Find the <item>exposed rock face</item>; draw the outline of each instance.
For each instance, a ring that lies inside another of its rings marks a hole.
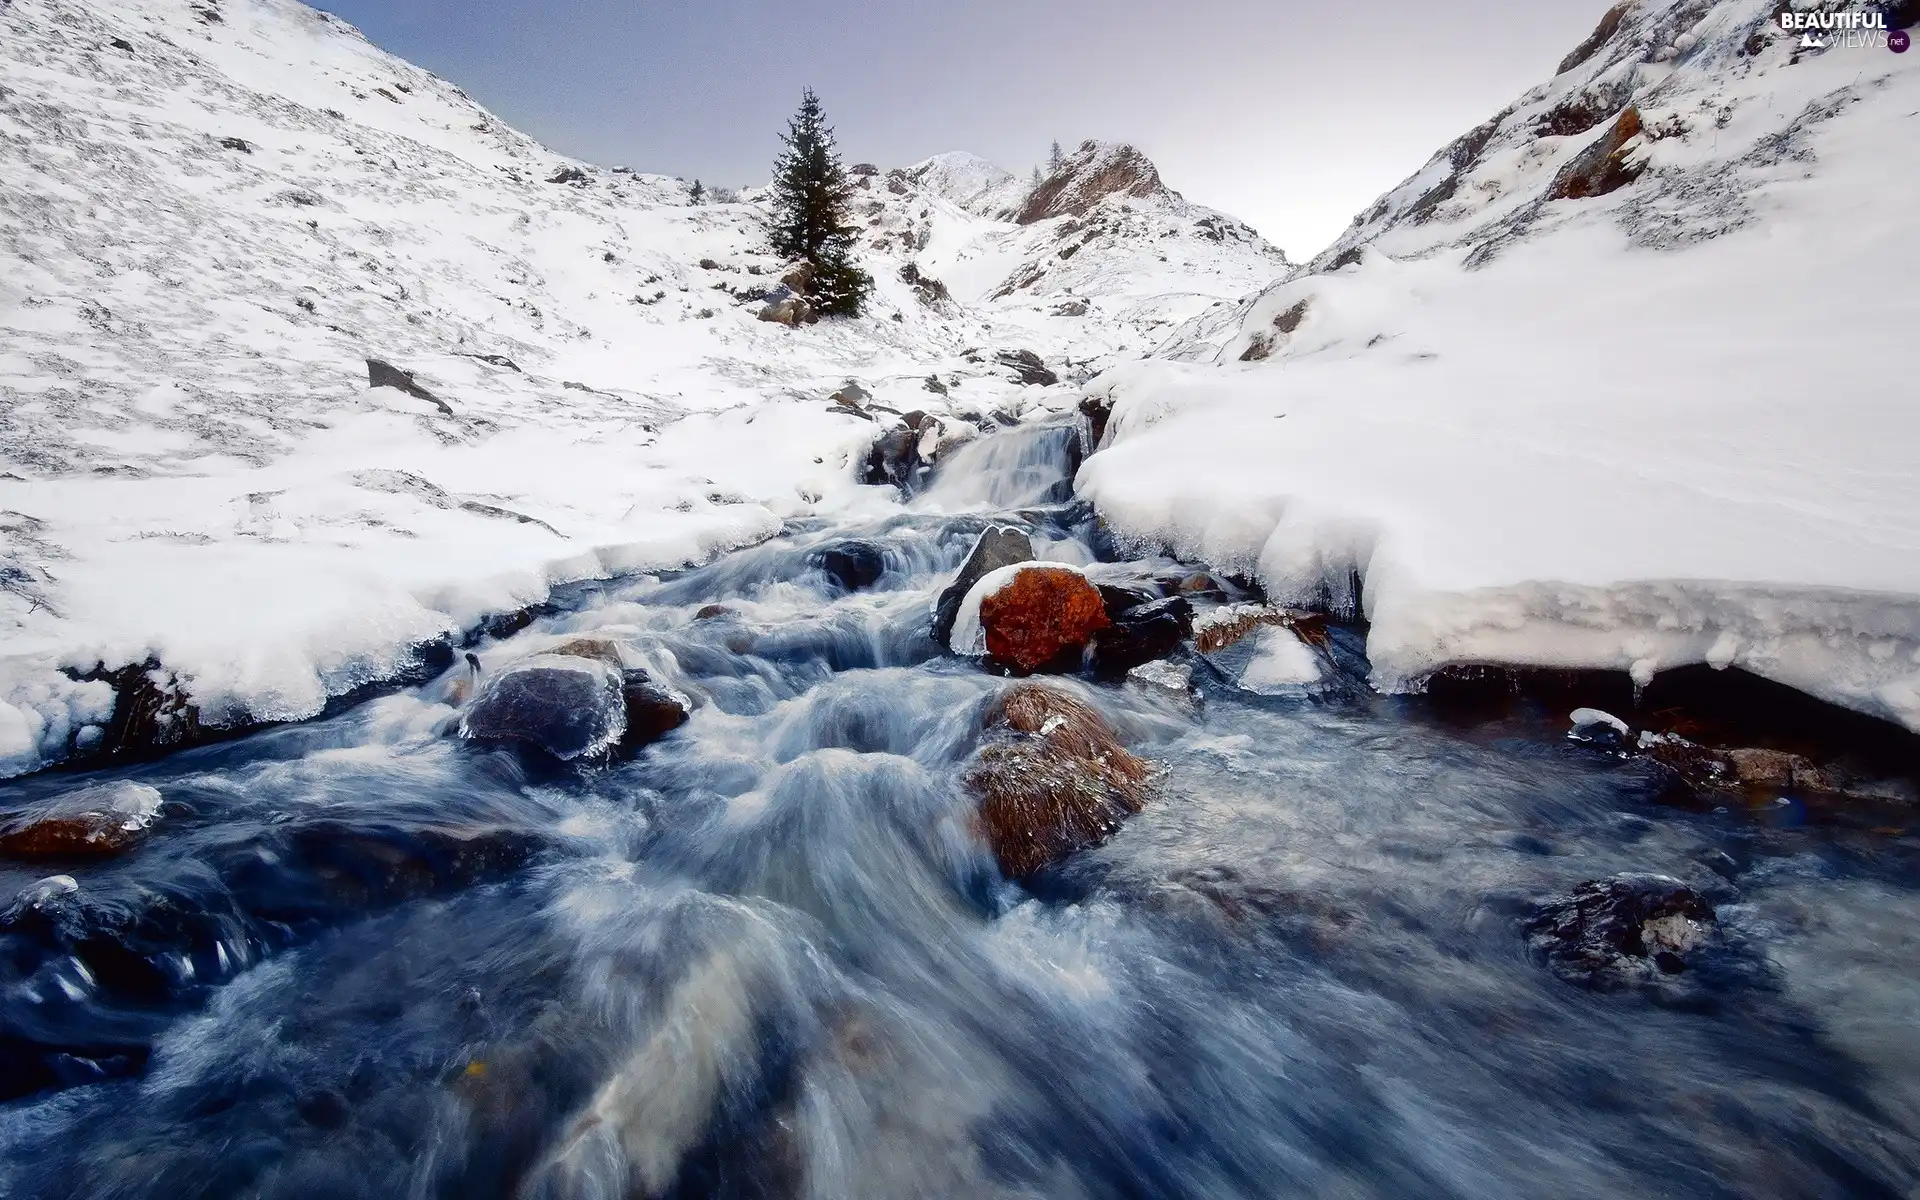
[[[1023,672],[1078,669],[1082,653],[1096,632],[1111,624],[1100,591],[1079,572],[1065,567],[1038,565],[1015,569],[1011,579],[981,598],[979,616],[989,657]]]
[[[1010,368],[1015,381],[1028,386],[1051,386],[1059,383],[1057,374],[1045,366],[1044,361],[1032,350],[1011,350],[998,352],[994,360],[1003,366]]]
[[[622,670],[599,659],[555,654],[537,654],[509,666],[487,679],[461,722],[461,736],[471,740],[531,745],[564,762],[605,752],[619,743],[627,732]]]
[[[366,360],[369,377],[369,387],[392,387],[416,398],[432,403],[448,416],[455,416],[450,406],[425,387],[416,382],[413,373],[396,367],[382,360],[370,358]]]
[[[1236,644],[1260,628],[1291,625],[1291,618],[1287,611],[1262,604],[1247,603],[1227,606],[1213,610],[1195,624],[1196,648],[1203,653],[1211,654]]]
[[[1522,929],[1530,946],[1559,977],[1570,982],[1601,988],[1622,986],[1687,970],[1689,957],[1709,943],[1715,931],[1716,910],[1684,882],[1663,875],[1625,874],[1581,885],[1570,894],[1544,899]]]
[[[145,837],[161,806],[161,793],[149,786],[123,781],[78,789],[13,818],[0,834],[0,857],[33,859],[101,857],[121,853]]]
[[[1077,852],[1107,840],[1126,817],[1142,810],[1149,797],[1153,768],[1121,745],[1114,730],[1099,714],[1066,691],[1025,682],[1003,692],[988,709],[984,723],[988,739],[966,774],[966,786],[979,798],[978,829],[1008,877],[1025,879]]]
[[[1108,196],[1148,197],[1168,192],[1153,163],[1131,145],[1085,142],[1035,188],[1014,219],[1021,226],[1059,216],[1082,216]]]
[[[991,572],[1033,560],[1032,543],[1027,535],[1012,527],[998,526],[987,530],[979,536],[953,583],[942,592],[936,604],[932,634],[936,642],[949,647],[954,624],[962,602],[974,585]]]
[[[844,590],[854,591],[869,587],[878,582],[884,573],[886,564],[883,549],[875,543],[858,540],[848,540],[817,549],[808,556],[808,565],[822,570]]]
[[[1645,166],[1644,160],[1635,154],[1642,128],[1638,108],[1630,107],[1623,111],[1609,132],[1565,166],[1547,190],[1547,199],[1575,199],[1605,195],[1629,184],[1641,174]]]

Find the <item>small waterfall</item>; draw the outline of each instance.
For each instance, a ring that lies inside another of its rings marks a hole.
[[[1072,494],[1072,480],[1081,462],[1080,431],[1073,424],[1051,424],[1016,428],[962,446],[936,468],[929,486],[913,504],[917,508],[951,512],[983,508],[1013,509],[1068,500]]]

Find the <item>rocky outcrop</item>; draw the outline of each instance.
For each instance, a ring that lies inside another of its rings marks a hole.
[[[1634,181],[1645,170],[1645,160],[1637,151],[1641,143],[1642,127],[1638,108],[1630,107],[1622,112],[1608,132],[1562,168],[1548,189],[1547,200],[1595,197],[1611,193]]]
[[[1522,928],[1529,946],[1560,979],[1601,989],[1624,986],[1686,971],[1697,954],[1713,940],[1716,929],[1716,909],[1681,880],[1652,874],[1625,874],[1581,885],[1571,893],[1542,900]]]
[[[1169,193],[1152,162],[1131,145],[1086,141],[1038,184],[1014,218],[1017,224],[1025,225],[1060,216],[1082,216],[1108,196],[1146,197]]]
[[[1092,708],[1065,690],[1024,682],[1003,692],[988,708],[983,723],[986,740],[965,774],[966,785],[979,802],[975,825],[1006,875],[1022,880],[1110,837],[1127,817],[1142,810],[1149,799],[1154,768],[1122,746],[1113,728]]]
[[[1083,574],[1069,567],[1045,564],[1010,568],[1010,576],[980,598],[979,618],[988,657],[1021,672],[1078,670],[1083,653],[1096,632],[1111,624],[1100,592]],[[992,583],[991,576],[979,586]]]
[[[936,603],[932,634],[935,641],[944,646],[950,646],[953,628],[963,600],[979,581],[992,572],[1034,560],[1030,537],[1011,526],[996,526],[984,531],[976,540],[953,583],[943,590]]]
[[[922,466],[919,454],[920,432],[903,421],[881,433],[871,447],[860,477],[862,483],[869,485],[891,485],[910,492],[918,481]]]
[[[456,415],[451,407],[428,389],[416,381],[413,373],[397,367],[383,360],[368,357],[366,364],[371,388],[390,387],[433,404],[449,417]]]
[[[781,293],[776,289],[775,293],[770,293],[768,300],[756,315],[762,321],[786,325],[791,327],[812,322],[817,318],[812,305],[802,297],[791,292]]]
[[[0,857],[21,859],[106,857],[125,851],[144,838],[160,809],[162,794],[151,786],[122,781],[77,789],[12,817],[0,833]]]
[[[1059,382],[1057,374],[1045,366],[1044,361],[1032,350],[1008,350],[997,352],[994,357],[997,363],[1009,369],[1015,382],[1028,386],[1053,386]]]

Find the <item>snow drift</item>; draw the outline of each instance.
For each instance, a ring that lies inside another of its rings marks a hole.
[[[1089,386],[1115,401],[1107,449],[1088,460],[1077,483],[1120,531],[1258,578],[1283,603],[1364,604],[1377,685],[1410,690],[1447,664],[1528,664],[1629,669],[1638,680],[1682,663],[1741,668],[1920,730],[1920,406],[1898,352],[1920,320],[1920,287],[1904,253],[1920,158],[1907,151],[1920,98],[1920,60],[1873,44],[1803,50],[1758,0],[1622,5],[1553,78],[1444,150],[1310,264],[1231,310],[1189,321],[1153,359],[1111,370]]]

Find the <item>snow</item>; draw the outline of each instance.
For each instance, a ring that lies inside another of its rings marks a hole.
[[[1572,727],[1576,731],[1598,726],[1610,727],[1624,737],[1630,734],[1629,726],[1621,719],[1603,710],[1583,707],[1572,711],[1569,718]]]
[[[1145,351],[1173,324],[1276,277],[1285,262],[1261,242],[1215,242],[1182,225],[1183,200],[1128,201],[1160,245],[1134,248],[1118,233],[1083,252],[1081,272],[992,294],[1059,248],[1052,232],[994,219],[1025,186],[983,160],[952,154],[866,181],[857,201],[878,291],[871,316],[793,330],[756,320],[755,290],[772,286],[784,265],[765,251],[766,212],[757,202],[691,207],[685,181],[573,161],[505,125],[449,83],[377,49],[345,22],[289,0],[225,0],[217,23],[172,0],[12,0],[0,18],[0,777],[36,769],[100,742],[113,690],[73,676],[156,660],[210,722],[306,718],[342,692],[392,674],[412,646],[543,600],[561,583],[679,567],[775,535],[787,518],[880,512],[896,502],[890,490],[857,485],[855,469],[881,425],[826,407],[826,397],[853,378],[886,407],[934,413],[956,447],[972,427],[1072,404],[1073,390],[1020,387],[991,355],[1014,347],[1087,372]],[[980,272],[973,291],[925,299],[899,273],[949,262]],[[368,356],[408,369],[452,410],[366,381]],[[1051,315],[1070,286],[1094,303],[1084,318]]]
[[[1252,642],[1252,655],[1236,681],[1241,688],[1258,693],[1271,693],[1318,682],[1321,677],[1319,660],[1313,651],[1287,628],[1268,626],[1254,631]]]
[[[1607,50],[1516,104],[1447,200],[1423,220],[1409,211],[1436,183],[1431,166],[1370,210],[1342,242],[1290,279],[1239,305],[1237,325],[1210,313],[1170,338],[1161,358],[1114,367],[1087,386],[1116,402],[1107,447],[1084,465],[1077,486],[1122,535],[1257,578],[1277,604],[1344,604],[1361,578],[1375,685],[1409,691],[1448,663],[1503,663],[1626,669],[1643,683],[1659,670],[1691,663],[1738,667],[1920,730],[1920,410],[1896,353],[1920,319],[1920,289],[1903,254],[1909,197],[1920,193],[1920,157],[1900,152],[1920,98],[1920,61],[1876,48],[1833,49],[1791,65],[1780,41],[1750,59],[1733,50],[1768,19],[1767,5],[1730,0],[1714,6],[1639,4]],[[1532,123],[1567,96],[1600,84],[1628,88],[1652,130],[1649,174],[1606,197],[1545,202],[1547,182],[1595,136],[1538,137]],[[1636,59],[1640,43],[1667,45],[1681,19],[1697,41],[1687,57],[1655,66]],[[1306,302],[1289,333],[1273,323]]]

